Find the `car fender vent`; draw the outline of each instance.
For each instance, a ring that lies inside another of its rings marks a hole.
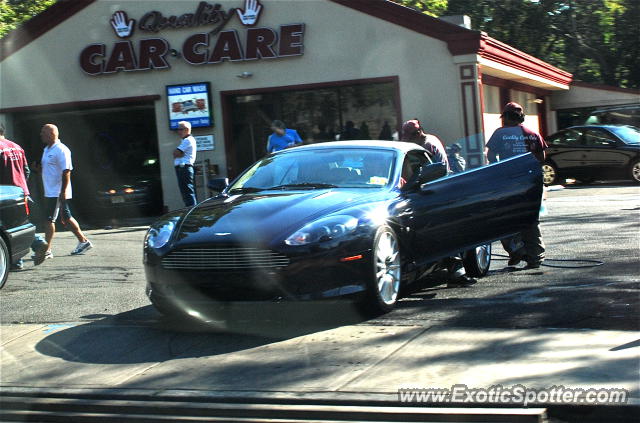
[[[247,247],[221,247],[217,248],[190,248],[178,250],[172,252],[162,259],[162,266],[166,269],[197,270],[226,270],[269,269],[287,267],[290,263],[290,259],[283,255],[270,250]]]

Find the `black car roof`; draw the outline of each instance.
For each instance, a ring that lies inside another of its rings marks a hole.
[[[595,128],[614,129],[616,128],[627,127],[638,130],[638,128],[632,125],[612,124],[592,124],[590,125],[577,125],[566,128],[563,130],[582,128]]]

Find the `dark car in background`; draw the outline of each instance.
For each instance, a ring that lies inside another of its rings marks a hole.
[[[0,185],[0,288],[3,287],[7,279],[10,266],[28,253],[32,242],[33,242],[36,230],[35,226],[29,222],[29,213],[27,201],[22,188],[14,186]]]
[[[640,128],[628,125],[587,125],[567,128],[549,136],[546,140],[549,145],[543,166],[544,182],[547,185],[564,182],[565,178],[573,178],[585,183],[597,180],[611,180],[626,179],[640,184]]]
[[[104,182],[96,194],[96,202],[101,217],[112,218],[120,216],[124,213],[140,215],[161,215],[163,202],[160,178],[159,162],[157,158],[147,158],[138,162],[128,170],[128,174],[118,174],[103,178]]]
[[[317,300],[346,296],[357,297],[372,311],[385,312],[393,309],[403,286],[443,267],[443,260],[463,252],[468,273],[482,277],[489,268],[491,256],[490,243],[519,231],[537,220],[542,191],[542,174],[538,161],[528,154],[449,176],[443,163],[432,163],[424,148],[412,143],[369,141],[323,143],[282,150],[256,162],[218,195],[195,206],[165,215],[151,226],[144,243],[144,262],[149,300],[162,312],[201,316],[204,307],[223,302],[264,301],[268,302]]]

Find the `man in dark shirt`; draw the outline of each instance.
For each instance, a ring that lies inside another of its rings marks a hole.
[[[401,140],[407,142],[413,142],[424,147],[434,163],[441,162],[445,164],[449,174],[451,171],[445,148],[443,143],[437,136],[425,133],[423,127],[418,119],[412,119],[405,122],[402,127],[402,131]],[[466,287],[475,284],[476,280],[467,276],[463,263],[461,254],[448,258],[444,261],[448,272],[448,287]]]
[[[546,143],[540,135],[522,125],[525,116],[522,106],[513,102],[506,104],[501,115],[503,126],[495,131],[486,145],[488,162],[492,163],[518,155],[530,152],[542,163],[545,158]],[[509,254],[510,258],[508,265],[514,266],[524,259],[527,263],[527,268],[539,268],[544,259],[545,249],[538,221],[519,234],[501,241],[504,248]]]

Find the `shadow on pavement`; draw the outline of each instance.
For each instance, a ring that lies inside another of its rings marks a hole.
[[[37,344],[36,349],[39,353],[69,361],[96,364],[128,364],[166,361],[171,359],[220,355],[253,348],[313,333],[362,322],[365,318],[353,304],[346,302],[315,304],[265,304],[235,307],[230,306],[216,311],[217,320],[202,322],[184,318],[172,318],[159,315],[151,305],[113,316],[96,315],[84,317],[101,319],[90,323],[74,326],[52,333]]]

